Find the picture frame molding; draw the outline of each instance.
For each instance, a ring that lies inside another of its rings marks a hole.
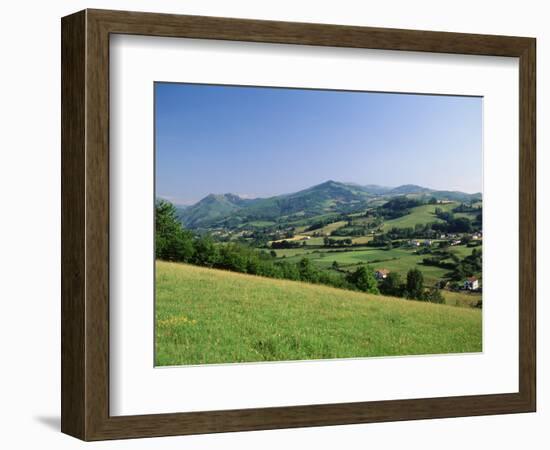
[[[532,38],[302,23],[88,9],[65,17],[61,21],[62,43],[62,169],[62,281],[61,336],[62,370],[61,431],[84,440],[98,440],[303,427],[526,412],[536,411],[536,77],[536,40]],[[515,57],[519,58],[519,163],[520,167],[519,206],[519,391],[514,393],[295,406],[126,416],[109,416],[109,36],[120,34],[373,49]]]

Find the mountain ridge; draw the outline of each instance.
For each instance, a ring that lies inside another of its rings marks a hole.
[[[481,197],[480,193],[470,194],[458,191],[441,191],[412,184],[406,184],[392,188],[375,185],[362,185],[351,183],[345,183],[333,180],[328,180],[319,184],[291,193],[262,198],[247,199],[233,193],[215,194],[209,194],[194,204],[187,207],[181,211],[180,217],[185,226],[192,228],[199,228],[210,227],[218,223],[225,226],[232,226],[252,220],[275,221],[282,217],[309,217],[329,213],[344,213],[366,208],[371,201],[400,196],[425,197],[433,197],[438,200],[461,201],[471,201]]]

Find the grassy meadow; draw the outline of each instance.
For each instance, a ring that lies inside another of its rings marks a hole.
[[[449,210],[451,206],[457,206],[453,204],[446,205],[422,205],[411,209],[410,214],[394,219],[385,222],[384,227],[389,228],[395,227],[398,228],[413,227],[417,224],[425,224],[435,222],[442,222],[442,220],[436,217],[435,212],[436,206],[444,210]]]
[[[268,278],[177,263],[156,261],[156,297],[155,362],[156,366],[315,359],[478,352],[482,350],[482,312],[476,308],[462,308],[357,292],[301,282]],[[461,301],[457,296],[453,303]]]
[[[155,364],[162,366],[440,354],[480,352],[482,348],[483,245],[482,140],[482,99],[475,97],[340,91],[275,87],[205,85],[190,83],[155,83],[155,150],[154,249],[156,264],[155,297]]]

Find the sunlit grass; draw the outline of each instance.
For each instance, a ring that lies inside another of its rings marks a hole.
[[[318,285],[259,277],[175,263],[156,262],[156,365],[173,365],[338,358],[471,352],[481,352],[482,338],[481,311],[473,308],[461,308],[366,294]]]

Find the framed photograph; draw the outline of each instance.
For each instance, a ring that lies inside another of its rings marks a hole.
[[[536,409],[536,229],[535,38],[530,38],[97,10],[87,10],[62,18],[62,431],[84,441],[527,412]]]

